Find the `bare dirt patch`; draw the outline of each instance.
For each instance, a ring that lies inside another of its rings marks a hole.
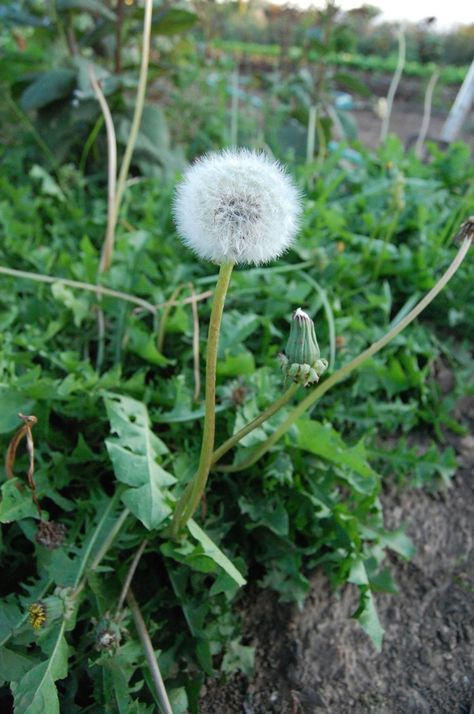
[[[400,592],[399,596],[379,595],[377,599],[378,610],[386,633],[382,653],[377,653],[356,622],[349,618],[356,608],[357,594],[351,585],[335,595],[321,573],[314,574],[311,594],[302,613],[280,604],[272,593],[259,591],[248,594],[244,606],[244,618],[247,641],[256,646],[256,675],[250,683],[241,675],[226,682],[209,680],[201,704],[201,714],[304,714],[324,712],[333,714],[471,714],[474,710],[474,483],[471,475],[474,462],[474,398],[466,397],[458,402],[457,413],[471,427],[469,436],[450,439],[458,452],[460,467],[450,489],[434,493],[413,491],[387,493],[383,501],[388,525],[393,528],[403,523],[417,548],[417,555],[408,563],[393,560],[392,567]]]
[[[388,132],[398,135],[405,147],[412,147],[418,136],[422,120],[422,108],[416,109],[404,103],[395,103],[392,113]],[[379,143],[381,121],[373,109],[356,109],[353,114],[357,124],[358,138],[362,143],[372,148],[376,147]],[[431,116],[427,140],[436,141],[440,139],[443,126],[447,115],[436,114]],[[469,121],[457,139],[464,141],[474,150],[474,132],[469,130]]]
[[[418,136],[422,122],[424,107],[424,102],[427,80],[403,76],[396,93],[390,119],[389,132],[399,136],[406,148],[412,147]],[[375,149],[379,143],[381,120],[374,110],[377,99],[386,98],[392,77],[388,74],[383,74],[366,72],[356,76],[363,81],[372,93],[371,101],[359,103],[359,108],[353,112],[358,127],[358,139],[364,144]],[[438,83],[434,93],[427,139],[435,141],[440,139],[444,123],[460,89],[460,85],[445,85]],[[474,117],[472,112],[468,116],[457,139],[464,141],[474,150]]]

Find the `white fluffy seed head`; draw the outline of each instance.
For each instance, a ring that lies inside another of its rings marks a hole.
[[[298,228],[301,209],[301,200],[299,192],[281,165],[262,154],[242,149],[209,154],[200,159],[188,169],[177,189],[174,205],[174,212],[179,233],[186,244],[199,256],[217,263],[230,262],[256,265],[268,262],[281,255],[291,244]]]

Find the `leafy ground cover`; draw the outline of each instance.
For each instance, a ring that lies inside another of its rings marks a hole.
[[[156,696],[130,614],[139,602],[156,652],[174,712],[198,711],[199,693],[205,677],[252,671],[255,651],[242,637],[237,605],[245,580],[276,592],[281,601],[303,604],[310,590],[310,573],[317,568],[334,587],[351,582],[359,593],[355,616],[378,648],[384,633],[377,614],[377,594],[394,590],[386,553],[410,559],[414,547],[401,528],[386,528],[381,497],[384,483],[411,488],[447,486],[457,466],[454,451],[446,442],[445,432],[466,433],[452,410],[458,395],[472,392],[472,261],[466,263],[428,311],[385,349],[333,390],[252,468],[237,474],[213,473],[207,495],[187,537],[175,544],[163,536],[174,502],[194,472],[198,457],[203,409],[198,364],[216,274],[185,251],[176,236],[170,209],[175,183],[141,178],[127,188],[113,265],[102,285],[122,295],[84,290],[63,281],[40,282],[35,273],[94,285],[106,221],[106,193],[100,177],[87,178],[68,164],[51,173],[39,166],[30,167],[22,149],[2,154],[0,221],[2,228],[1,267],[24,271],[24,275],[1,274],[0,429],[4,454],[21,423],[17,413],[34,415],[35,491],[24,486],[30,460],[23,440],[9,460],[14,476],[2,483],[1,615],[2,677],[13,686],[1,690],[2,710],[8,711],[14,698],[17,712],[91,711],[154,712]],[[341,145],[320,162],[292,168],[305,195],[305,214],[298,242],[285,260],[263,268],[236,271],[228,297],[221,335],[218,374],[218,443],[226,439],[282,393],[283,385],[276,357],[286,343],[291,312],[301,305],[315,318],[320,346],[332,372],[386,332],[430,288],[455,253],[452,238],[473,207],[473,168],[468,147],[456,143],[444,154],[432,146],[428,163],[421,163],[392,137],[375,153]],[[289,406],[243,441],[230,460],[241,462],[288,413]],[[437,379],[442,365],[450,366],[454,387],[446,394]],[[124,603],[128,575],[133,573],[133,595]],[[413,436],[423,431],[426,446],[420,453]]]

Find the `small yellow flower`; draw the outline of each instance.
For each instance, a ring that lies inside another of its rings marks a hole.
[[[33,629],[38,630],[43,626],[47,619],[47,613],[45,605],[40,601],[32,604],[28,607],[29,619]]]
[[[54,594],[31,604],[28,608],[29,620],[34,630],[38,630],[49,625],[66,614],[65,607],[66,602],[63,595],[60,594],[68,592],[64,589],[57,588]]]

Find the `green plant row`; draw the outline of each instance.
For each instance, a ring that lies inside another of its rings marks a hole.
[[[324,62],[330,65],[368,71],[392,73],[395,71],[397,60],[395,56],[386,57],[358,55],[349,53],[338,53],[330,52],[324,55]],[[275,58],[280,56],[281,50],[278,45],[267,45],[228,40],[213,40],[211,44],[215,48],[232,53],[239,53],[256,58],[270,57]],[[407,61],[404,67],[404,75],[413,77],[428,78],[432,75],[436,68],[434,63],[422,63],[414,61]],[[461,84],[469,68],[452,66],[441,68],[440,79],[447,84]],[[291,47],[288,54],[292,60],[297,61],[303,57],[303,50],[298,47]],[[311,60],[316,61],[321,59],[321,55],[315,51],[310,50],[307,57]]]

